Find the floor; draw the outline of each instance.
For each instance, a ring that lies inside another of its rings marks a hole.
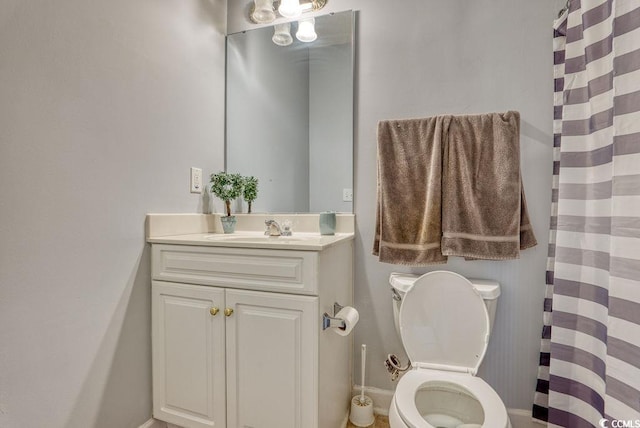
[[[387,416],[385,416],[377,415],[374,424],[369,426],[369,428],[390,428],[389,422]],[[347,425],[347,428],[357,428],[357,427],[349,422]]]

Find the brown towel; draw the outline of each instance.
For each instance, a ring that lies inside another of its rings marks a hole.
[[[376,233],[373,252],[383,262],[410,265],[421,265],[443,263],[447,260],[440,250],[442,229],[441,216],[442,138],[449,126],[450,117],[435,117],[424,119],[388,121],[381,121],[378,126],[378,199],[376,219]]]
[[[511,111],[503,114],[492,114],[452,116],[443,158],[443,170],[442,251],[444,255],[461,256],[473,259],[506,260],[518,258],[520,250],[536,245],[536,240],[529,221],[520,173],[519,132],[519,113]]]
[[[440,116],[422,119],[383,121],[378,124],[378,193],[376,220],[376,233],[373,252],[383,262],[418,266],[446,262],[448,255],[461,256],[471,259],[505,260],[519,257],[519,250],[537,245],[530,225],[520,178],[519,157],[519,115],[516,111],[503,114],[492,114],[468,116]]]

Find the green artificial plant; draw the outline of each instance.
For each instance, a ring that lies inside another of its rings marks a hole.
[[[231,201],[239,197],[242,193],[244,182],[243,178],[240,174],[234,173],[230,173],[222,171],[216,174],[211,174],[210,184],[211,182],[211,193],[225,202],[227,216],[231,216]]]
[[[252,203],[257,197],[258,191],[258,179],[252,176],[247,176],[249,177],[244,177],[244,181],[243,198],[248,204],[248,213],[251,213]]]

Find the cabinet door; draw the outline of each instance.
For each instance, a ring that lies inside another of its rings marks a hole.
[[[225,373],[225,343],[224,290],[217,288],[152,281],[152,336],[153,378],[153,412],[155,418],[187,428],[213,427],[226,428]],[[219,308],[218,314],[213,308]]]
[[[238,290],[226,290],[226,306],[235,311],[226,319],[227,347],[227,418],[229,427],[240,428],[317,428],[318,378],[317,370],[319,317],[317,297]]]

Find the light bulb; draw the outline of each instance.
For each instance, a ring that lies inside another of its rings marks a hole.
[[[268,23],[272,22],[276,19],[276,15],[273,6],[273,0],[255,0],[255,5],[254,10],[252,16],[253,20],[257,23]]]
[[[295,18],[301,15],[302,11],[299,0],[282,0],[279,7],[278,11],[283,17],[288,18]]]
[[[315,31],[315,18],[306,18],[298,21],[298,30],[296,33],[296,37],[299,41],[308,43],[317,40],[317,35]]]
[[[276,45],[283,46],[287,46],[293,44],[293,39],[290,33],[290,29],[291,23],[283,23],[275,25],[274,36],[273,34],[272,40]]]

